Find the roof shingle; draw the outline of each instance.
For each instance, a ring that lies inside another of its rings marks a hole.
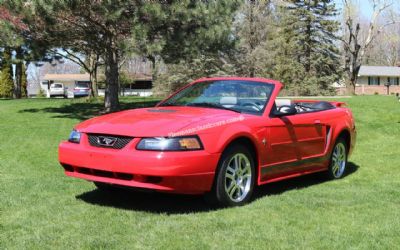
[[[361,66],[359,73],[359,76],[379,76],[396,77],[400,77],[400,67],[388,66]]]

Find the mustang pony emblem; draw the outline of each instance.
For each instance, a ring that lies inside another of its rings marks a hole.
[[[97,138],[97,143],[100,145],[104,146],[111,147],[114,145],[117,140],[117,138],[110,137],[106,137],[100,136]]]

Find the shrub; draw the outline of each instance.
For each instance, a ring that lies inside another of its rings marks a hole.
[[[38,93],[37,92],[37,97],[44,98],[42,97],[46,97],[45,91],[40,87]]]
[[[13,82],[11,76],[10,69],[7,67],[6,67],[1,71],[0,76],[0,97],[5,98],[11,98],[13,94]]]

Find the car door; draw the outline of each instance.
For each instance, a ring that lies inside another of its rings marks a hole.
[[[323,156],[325,151],[326,139],[327,128],[325,123],[321,121],[321,117],[320,112],[311,112],[285,117],[294,128],[295,138],[296,138],[295,145],[301,156],[301,160],[304,161],[311,158],[317,158]]]
[[[297,172],[306,170],[314,164],[310,164],[313,160],[317,160],[324,155],[326,142],[326,127],[320,119],[318,113],[305,113],[271,118],[266,130],[267,146],[266,152],[267,154],[267,165],[262,168],[262,179],[270,179],[282,177],[289,174],[296,174]]]

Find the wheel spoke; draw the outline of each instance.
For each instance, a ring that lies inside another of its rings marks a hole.
[[[251,176],[251,174],[246,174],[242,176],[243,181],[248,180]]]
[[[236,180],[235,179],[233,174],[226,173],[225,177],[232,181]]]
[[[231,198],[234,199],[234,195],[237,189],[237,188],[236,184],[231,185],[233,186],[228,193]]]
[[[226,193],[227,191],[228,195],[235,186],[237,184],[233,181],[231,181],[229,185],[230,186],[226,188]]]
[[[337,172],[339,168],[339,166],[336,162],[333,166],[332,171],[335,176],[336,176]]]
[[[233,168],[228,166],[227,168],[227,172],[232,173],[230,174],[234,174],[236,172],[234,168],[233,170]]]
[[[234,167],[236,171],[239,170],[239,166],[240,168],[239,163],[240,165],[239,159],[239,155],[236,155],[234,158]]]

